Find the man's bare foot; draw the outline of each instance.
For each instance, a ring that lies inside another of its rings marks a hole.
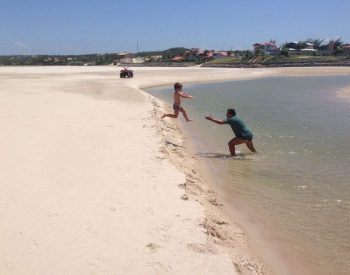
[[[185,122],[190,122],[194,120],[191,119],[189,119]]]

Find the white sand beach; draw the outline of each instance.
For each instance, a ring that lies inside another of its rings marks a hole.
[[[0,67],[0,127],[1,131],[0,154],[1,191],[0,196],[0,274],[273,274],[274,267],[261,261],[261,256],[253,252],[254,240],[248,239],[239,226],[239,221],[231,221],[222,210],[220,199],[201,173],[191,148],[185,148],[181,132],[174,120],[161,120],[165,105],[142,91],[143,88],[174,83],[207,82],[275,76],[333,75],[350,75],[350,67],[236,69],[204,68],[133,68],[136,76],[132,79],[119,79],[119,67],[102,66],[98,67]],[[349,91],[340,94],[349,96]]]

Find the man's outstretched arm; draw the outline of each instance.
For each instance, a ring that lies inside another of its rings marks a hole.
[[[206,119],[220,125],[221,125],[226,123],[222,120],[216,119],[215,118],[211,116],[211,113],[210,115],[205,117]]]

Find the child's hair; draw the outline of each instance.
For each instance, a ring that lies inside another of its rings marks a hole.
[[[227,113],[232,114],[234,117],[236,114],[236,113],[235,109],[231,108],[229,108],[228,110],[227,108]]]
[[[174,85],[174,89],[177,90],[181,90],[182,88],[182,84],[180,83],[175,83]]]

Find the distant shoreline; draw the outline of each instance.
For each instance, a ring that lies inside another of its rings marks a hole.
[[[187,67],[191,67],[196,66],[206,68],[273,68],[296,67],[346,67],[350,66],[350,61],[313,61],[311,62],[271,62],[249,63],[207,63],[185,62],[165,62],[143,63],[125,63],[116,65],[112,64],[107,65],[105,64],[98,65],[80,64],[42,64],[32,65],[30,64],[26,65],[20,64],[6,65],[0,64],[0,67],[51,67],[55,66],[64,67],[80,67],[85,66],[89,67],[94,66],[101,67],[105,66],[126,67]]]
[[[258,63],[254,64],[240,63],[224,63],[220,64],[206,63],[200,64],[190,63],[169,63],[161,64],[163,63],[141,64],[136,64],[130,63],[117,65],[120,67],[188,67],[195,66],[207,68],[277,68],[282,67],[280,68],[287,67],[330,67],[328,66],[337,67],[344,67],[350,66],[350,61],[342,62],[336,62],[328,61],[330,62],[325,61],[325,62],[319,61],[321,62],[295,62],[273,63],[263,63],[265,64]]]

